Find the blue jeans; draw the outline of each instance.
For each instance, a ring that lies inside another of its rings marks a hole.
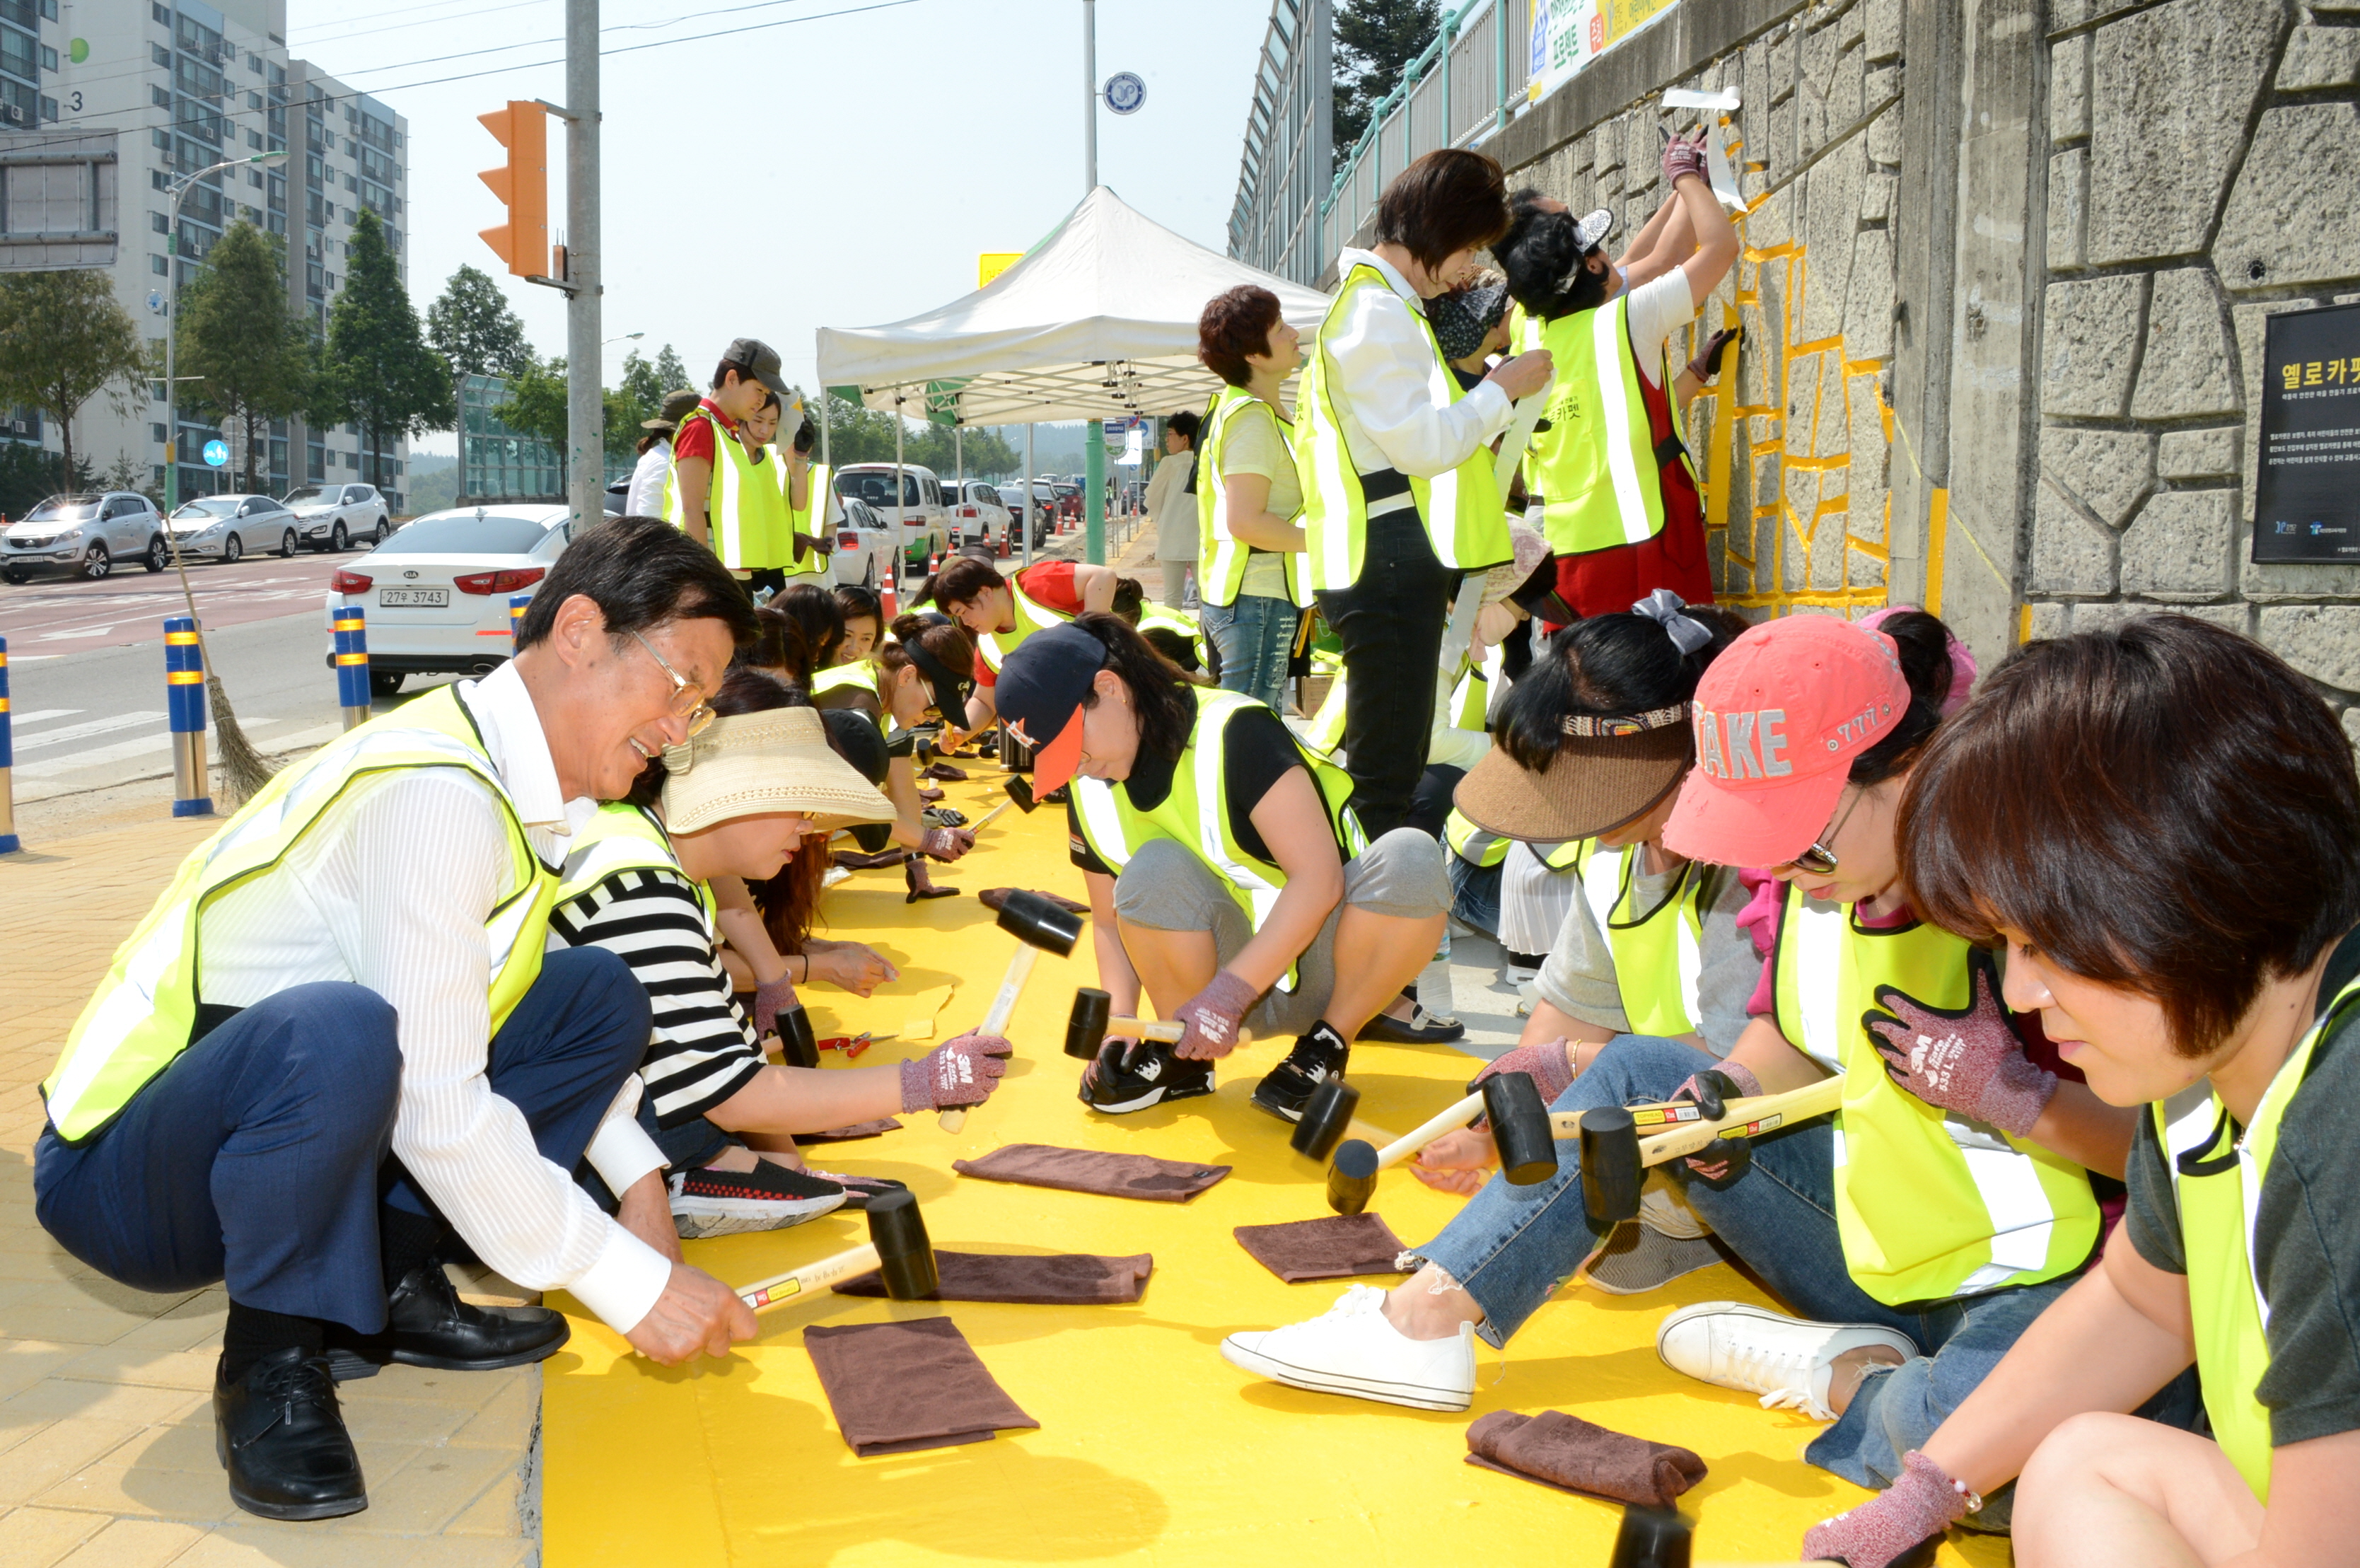
[[[377,1221],[379,1201],[427,1214],[433,1206],[389,1152],[401,1064],[394,1009],[372,990],[348,982],[297,985],[237,1012],[177,1057],[95,1137],[70,1146],[46,1127],[36,1146],[36,1217],[73,1255],[112,1278],[148,1291],[188,1290],[225,1280],[232,1300],[266,1310],[341,1322],[364,1334],[381,1332],[387,1317]],[[539,978],[489,1044],[488,1086],[522,1113],[540,1156],[563,1170],[574,1169],[617,1093],[645,1054],[650,1017],[646,993],[622,959],[591,947],[547,954]]]
[[[1448,868],[1454,894],[1451,913],[1467,925],[1488,935],[1496,936],[1499,928],[1502,874],[1502,866],[1475,866],[1453,852],[1448,856]]]
[[[1960,1299],[1888,1307],[1859,1288],[1846,1268],[1834,1213],[1831,1124],[1823,1117],[1754,1140],[1751,1172],[1717,1191],[1677,1160],[1665,1167],[1719,1238],[1797,1313],[1814,1321],[1877,1324],[1907,1335],[1922,1354],[1896,1367],[1867,1376],[1842,1416],[1806,1448],[1806,1460],[1866,1487],[1882,1489],[1900,1474],[1904,1453],[1919,1447],[1988,1374],[2038,1314],[2080,1276]],[[1546,1183],[1518,1188],[1495,1176],[1435,1240],[1414,1251],[1464,1286],[1486,1313],[1478,1335],[1500,1347],[1604,1239],[1583,1210],[1578,1163],[1567,1146],[1559,1174]],[[1709,1054],[1669,1040],[1627,1035],[1614,1040],[1551,1108],[1573,1111],[1666,1099],[1688,1075],[1716,1064]],[[2192,1372],[2169,1387],[2138,1413],[2185,1429],[2192,1424],[2197,1404]],[[1985,1528],[2004,1528],[2010,1497],[1994,1497],[1973,1521]]]
[[[1300,612],[1289,600],[1241,594],[1229,607],[1202,603],[1198,620],[1219,653],[1221,689],[1251,696],[1283,712],[1284,686]]]

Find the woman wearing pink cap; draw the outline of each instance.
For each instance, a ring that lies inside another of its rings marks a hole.
[[[1756,1140],[1749,1170],[1731,1177],[1709,1161],[1677,1173],[1699,1216],[1808,1321],[1732,1302],[1684,1308],[1661,1326],[1658,1352],[1677,1370],[1833,1421],[1805,1457],[1863,1486],[1881,1487],[2092,1258],[2100,1224],[2085,1167],[2122,1172],[2132,1117],[2032,1063],[2005,1027],[1963,1056],[1909,1051],[1942,1016],[1991,1011],[1995,985],[1966,940],[1917,921],[1900,894],[1895,823],[1912,766],[1973,667],[1937,619],[1916,611],[1887,611],[1875,629],[1830,618],[1794,617],[1751,629],[1719,657],[1699,682],[1693,714],[1698,756],[1664,836],[1669,848],[1701,862],[1766,866],[1783,888],[1783,916],[1754,1018],[1724,1062],[1679,1042],[1628,1035],[1610,1044],[1555,1102],[1568,1111],[1670,1099],[1716,1067],[1745,1095],[1798,1088],[1834,1071],[1846,1075],[1844,1113]],[[1519,1189],[1494,1179],[1419,1255],[1421,1272],[1391,1293],[1354,1291],[1324,1319],[1241,1339],[1261,1371],[1296,1385],[1434,1409],[1465,1409],[1472,1393],[1474,1336],[1499,1346],[1598,1245],[1571,1163],[1551,1182]],[[2175,1387],[2157,1415],[2185,1420],[2193,1394]],[[1885,1055],[1864,1014],[1893,1032]],[[2002,1523],[2006,1498],[1977,1522]]]

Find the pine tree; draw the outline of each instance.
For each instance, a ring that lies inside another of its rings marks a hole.
[[[371,483],[384,485],[377,455],[387,442],[431,430],[451,428],[456,417],[451,366],[423,340],[416,315],[376,215],[364,208],[352,234],[348,277],[330,313],[323,364],[311,407],[312,417],[324,422],[356,422],[372,458]]]
[[[312,371],[310,335],[288,309],[282,241],[241,220],[209,251],[200,273],[180,291],[178,320],[178,373],[191,378],[180,400],[202,416],[245,424],[243,488],[257,491],[268,464],[257,462],[268,453],[268,424],[303,406]]]
[[[1334,65],[1337,72],[1333,97],[1332,138],[1337,165],[1341,166],[1367,131],[1375,106],[1398,85],[1404,70],[1437,37],[1441,23],[1440,0],[1339,0],[1334,17]]]
[[[506,376],[530,364],[531,353],[523,323],[492,278],[471,265],[461,265],[449,279],[442,295],[429,307],[426,328],[428,340],[456,374]]]
[[[104,393],[118,416],[130,417],[146,390],[147,362],[135,323],[117,302],[112,279],[104,269],[76,269],[0,274],[0,402],[36,407],[57,422],[63,446],[58,471],[61,488],[71,490],[78,477],[87,477],[88,464],[75,458],[71,421],[90,400]]]

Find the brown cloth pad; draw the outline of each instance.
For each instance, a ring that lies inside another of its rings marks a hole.
[[[1152,1254],[1109,1256],[1088,1255],[977,1255],[937,1250],[934,1255],[940,1283],[931,1299],[1043,1305],[1118,1304],[1138,1301],[1153,1266]],[[880,1275],[873,1270],[836,1286],[837,1293],[875,1298],[885,1294]]]
[[[990,1440],[998,1430],[1040,1426],[1009,1398],[947,1316],[912,1321],[805,1329],[803,1338],[844,1439],[863,1458]]]
[[[954,1160],[953,1168],[961,1174],[984,1179],[1103,1195],[1182,1203],[1227,1178],[1233,1168],[1170,1161],[1151,1157],[1080,1150],[1032,1144],[1004,1146],[978,1160]]]
[[[1054,894],[1036,891],[1035,895],[1045,899],[1069,914],[1087,915],[1090,913],[1088,905]],[[1016,890],[1005,887],[982,890],[977,896],[981,904],[996,912],[1001,909],[1010,894]]]
[[[850,870],[875,869],[901,865],[910,858],[911,851],[900,849],[890,849],[874,853],[866,853],[839,850],[832,851],[832,861],[835,866]]]
[[[1495,1411],[1475,1421],[1468,1430],[1469,1463],[1567,1490],[1629,1504],[1666,1508],[1705,1476],[1708,1467],[1693,1451],[1621,1434],[1563,1412],[1546,1410],[1530,1417],[1513,1411]]]
[[[796,1141],[802,1144],[849,1141],[878,1136],[887,1132],[899,1129],[904,1124],[897,1118],[890,1117],[853,1124],[818,1133],[801,1133],[794,1135]]]
[[[1395,1263],[1404,1245],[1377,1213],[1365,1212],[1354,1215],[1324,1217],[1302,1222],[1236,1227],[1232,1234],[1250,1255],[1282,1280],[1290,1283],[1367,1275],[1404,1273]]]

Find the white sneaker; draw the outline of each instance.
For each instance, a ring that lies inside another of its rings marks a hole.
[[[1382,1315],[1386,1290],[1372,1285],[1349,1286],[1328,1313],[1307,1321],[1267,1331],[1232,1333],[1219,1346],[1224,1359],[1243,1370],[1294,1387],[1426,1409],[1462,1411],[1470,1407],[1475,1381],[1474,1326],[1464,1323],[1456,1336],[1436,1341],[1416,1341],[1401,1334]]]
[[[1819,1421],[1836,1419],[1827,1401],[1832,1362],[1844,1353],[1865,1346],[1885,1345],[1908,1360],[1919,1354],[1913,1342],[1900,1332],[1876,1325],[1816,1323],[1733,1301],[1699,1303],[1673,1312],[1662,1322],[1657,1334],[1657,1354],[1667,1366],[1700,1381],[1756,1395],[1765,1409],[1797,1408]]]

